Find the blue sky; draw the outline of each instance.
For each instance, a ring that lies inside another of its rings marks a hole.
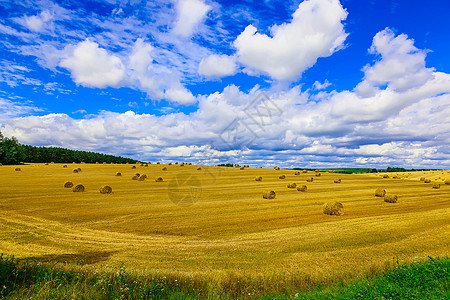
[[[418,1],[345,0],[271,1],[239,1],[175,0],[153,1],[128,0],[62,1],[0,1],[0,130],[7,136],[16,136],[22,143],[44,146],[54,146],[124,155],[147,161],[186,161],[211,164],[228,161],[256,166],[313,167],[381,167],[394,166],[450,168],[450,31],[450,2],[444,0]]]

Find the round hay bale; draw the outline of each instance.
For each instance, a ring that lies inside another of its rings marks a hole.
[[[246,168],[244,167],[240,167],[240,170],[244,170]]]
[[[280,170],[280,168],[276,166],[275,165],[274,170]]]
[[[159,177],[155,179],[155,182],[163,182],[163,178],[161,177]]]
[[[302,173],[308,173],[308,171],[306,170],[302,170]]]
[[[102,194],[111,194],[112,192],[112,188],[110,186],[106,185],[102,186],[101,185],[100,192]]]
[[[323,213],[327,215],[333,215],[340,216],[344,214],[343,208],[343,204],[339,202],[328,202],[330,203],[326,203],[323,208]]]
[[[64,183],[64,188],[72,188],[74,186],[73,182],[69,181],[68,181]]]
[[[280,174],[279,179],[285,179],[285,175],[281,175]]]
[[[169,161],[168,165],[172,165],[171,161],[170,163]]]
[[[308,182],[313,182],[314,178],[312,177],[305,180]]]
[[[140,175],[140,173],[135,173],[135,175],[139,177]]]
[[[147,162],[144,166],[144,167],[148,167],[149,166]]]
[[[320,177],[321,175],[321,173],[320,172],[316,172],[315,176]]]
[[[200,167],[198,167],[197,170],[202,170],[202,168]]]
[[[383,178],[389,178],[389,175],[387,174],[385,174],[384,173]]]
[[[121,172],[116,172],[115,176],[122,176]]]
[[[156,162],[156,164],[160,164],[160,162]]]
[[[327,171],[330,173],[331,173],[335,172],[332,170]]]
[[[63,165],[63,168],[68,168],[68,166],[67,165]]]
[[[192,163],[188,163],[188,165],[192,165]]]
[[[145,181],[146,178],[147,180],[147,175],[143,174],[144,175],[139,176],[138,181]]]
[[[142,163],[139,165],[143,167],[145,165]]]
[[[392,203],[396,203],[398,199],[397,195],[391,194],[385,194],[384,199],[385,202]]]
[[[262,177],[260,176],[259,176],[255,178],[255,181],[262,181]]]
[[[425,177],[421,177],[420,180],[421,181],[425,181],[426,178]]]
[[[78,173],[79,172],[78,169],[74,169],[73,172],[74,173]]]
[[[424,183],[431,183],[431,179],[426,179],[425,178]]]
[[[85,187],[81,184],[74,186],[72,190],[74,191],[72,192],[83,192],[85,191]]]
[[[179,162],[175,162],[175,165],[179,164],[177,163]]]
[[[320,172],[320,170],[316,169],[315,172]]]
[[[45,163],[45,165],[49,165],[49,163]]]
[[[301,172],[297,171],[293,174],[296,175],[300,175],[300,173]]]
[[[334,183],[341,183],[341,179],[339,178],[340,179],[336,179],[335,178]]]
[[[132,180],[138,180],[139,176],[135,175],[132,177]]]
[[[438,183],[434,183],[432,187],[434,189],[440,189],[440,184]]]
[[[305,185],[300,185],[298,186],[297,187],[297,191],[306,192],[307,190],[307,186]]]
[[[83,170],[81,168],[77,168],[78,172],[81,172]]]
[[[450,180],[445,180],[444,184],[445,182],[445,185],[450,185]]]
[[[0,166],[2,166],[2,163],[0,163]]]
[[[297,184],[295,183],[289,183],[287,186],[287,188],[294,188],[294,190],[297,186]]]
[[[21,168],[15,168],[15,171],[21,171]]]
[[[180,165],[180,167],[183,167],[185,164],[183,161]]]
[[[375,191],[375,196],[378,197],[384,197],[386,193],[385,189],[381,188],[377,188]]]
[[[264,192],[263,194],[263,198],[266,199],[273,199],[277,196],[276,195],[275,191],[271,190],[271,191]]]
[[[136,166],[133,165],[131,168],[132,169],[136,169]]]
[[[163,171],[167,171],[167,167],[163,167],[162,170]]]

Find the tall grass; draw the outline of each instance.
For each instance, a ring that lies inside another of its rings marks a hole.
[[[113,272],[101,272],[66,270],[57,269],[49,265],[38,264],[0,255],[0,299],[181,299],[225,299],[248,298],[277,299],[449,299],[450,295],[449,277],[450,263],[450,258],[436,259],[431,258],[427,261],[410,264],[401,264],[385,273],[347,283],[340,283],[329,286],[316,287],[310,292],[306,293],[298,292],[281,292],[277,295],[266,294],[262,291],[245,289],[240,282],[240,278],[232,278],[218,290],[213,289],[206,283],[200,283],[195,280],[180,280],[163,277],[155,279],[144,276],[138,276],[127,273],[124,268],[120,268]]]

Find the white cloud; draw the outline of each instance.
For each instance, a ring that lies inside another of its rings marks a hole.
[[[29,103],[17,103],[17,101],[13,101],[9,99],[1,98],[0,96],[0,122],[1,122],[8,119],[23,116],[40,111],[42,110],[38,108]]]
[[[129,62],[128,67],[130,71],[128,80],[131,82],[137,81],[140,88],[146,91],[150,97],[157,100],[164,99],[184,105],[190,105],[196,102],[196,99],[189,90],[182,85],[178,73],[167,67],[160,64],[154,64],[152,53],[155,49],[152,45],[139,38],[135,43],[131,54],[129,57]]]
[[[109,54],[105,49],[99,48],[98,44],[87,39],[74,46],[67,46],[65,49],[66,55],[61,61],[59,65],[71,71],[72,78],[77,84],[90,87],[104,88],[109,86],[114,87],[118,87],[121,83],[125,76],[125,67],[120,58],[112,54]]]
[[[249,24],[234,42],[240,62],[252,69],[263,72],[278,80],[293,80],[299,77],[303,71],[314,65],[318,57],[326,57],[331,55],[342,47],[347,35],[344,30],[342,22],[347,17],[347,13],[342,7],[338,0],[309,0],[301,2],[294,14],[292,22],[270,27],[272,37],[258,33],[256,28]]]
[[[174,102],[184,105],[190,105],[196,102],[196,98],[194,97],[190,91],[180,84],[176,84],[176,85],[170,88],[165,91],[165,95],[168,100]]]
[[[199,74],[204,75],[208,77],[220,77],[229,76],[235,74],[237,69],[235,57],[224,55],[220,55],[212,54],[202,60],[199,65]]]
[[[433,78],[432,72],[435,70],[431,68],[426,68],[425,63],[426,51],[417,49],[414,45],[414,41],[410,39],[404,33],[396,36],[391,29],[386,29],[376,34],[369,52],[378,55],[382,58],[372,66],[368,65],[364,67],[365,79],[356,89],[363,95],[373,94],[374,88],[387,84],[390,89],[398,91],[403,91],[420,86]]]
[[[44,10],[39,15],[29,16],[31,17],[25,16],[24,18],[25,24],[24,24],[29,30],[33,31],[38,32],[42,31],[45,26],[46,23],[50,21],[53,17],[53,16],[48,10]]]
[[[331,85],[331,83],[327,80],[326,80],[322,83],[318,82],[320,81],[315,81],[313,84],[313,89],[317,90],[321,90],[325,89]]]
[[[210,6],[206,4],[201,0],[178,0],[176,7],[178,16],[176,23],[173,29],[173,32],[178,35],[185,37],[190,37],[195,31],[199,25],[204,19],[206,15],[211,8]]]

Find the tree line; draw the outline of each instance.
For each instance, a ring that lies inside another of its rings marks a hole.
[[[48,163],[52,162],[57,163],[67,163],[74,162],[78,163],[82,162],[89,163],[103,162],[110,163],[136,163],[137,161],[133,159],[117,156],[109,155],[93,152],[73,150],[56,147],[40,147],[20,144],[15,137],[7,138],[0,131],[0,163],[6,165],[20,164],[21,162],[36,163]]]

